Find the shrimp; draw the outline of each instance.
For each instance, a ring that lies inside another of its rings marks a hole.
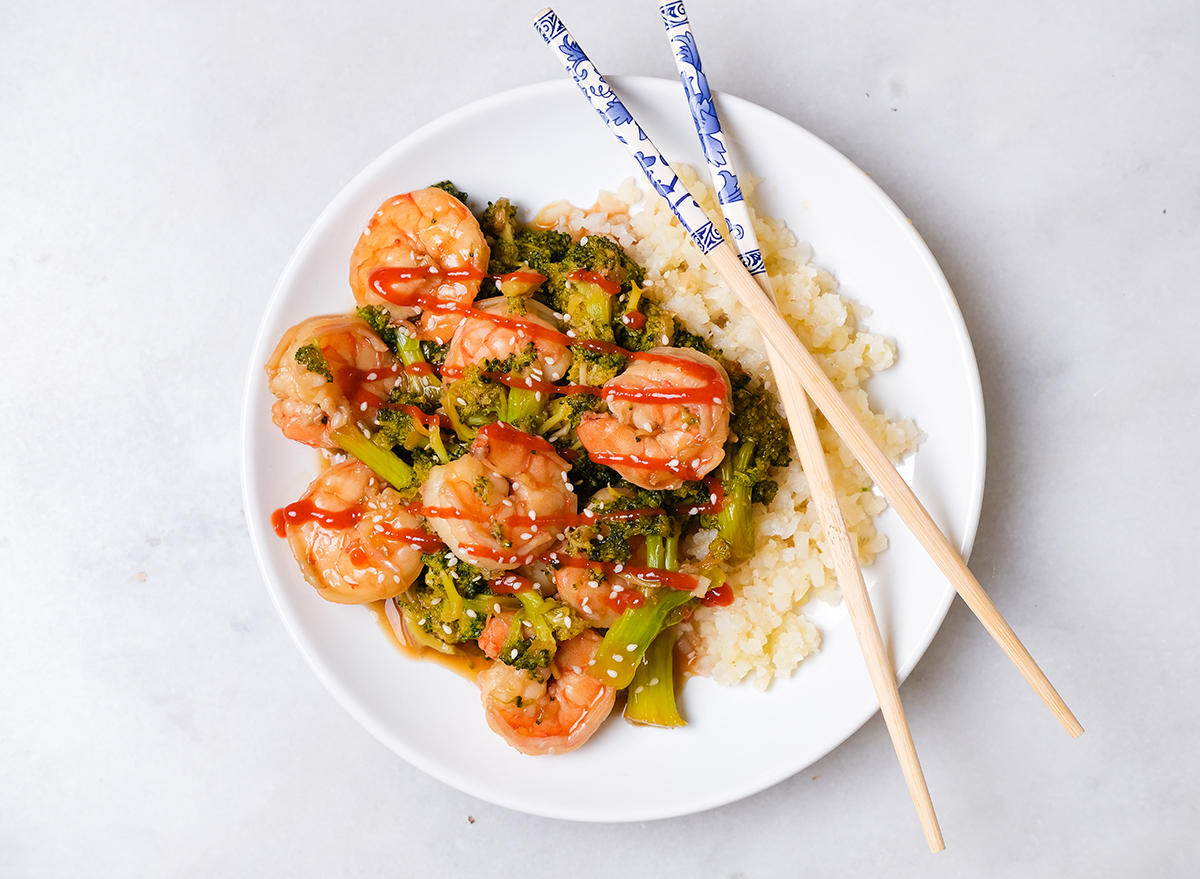
[[[681,487],[684,482],[697,480],[717,467],[723,458],[732,408],[730,382],[724,368],[712,358],[692,349],[657,348],[634,355],[625,371],[605,384],[601,393],[608,403],[609,413],[585,413],[576,433],[593,461],[607,465],[636,486],[654,490],[669,490]]]
[[[311,318],[289,329],[282,338],[265,366],[270,390],[278,399],[272,408],[273,421],[287,437],[317,448],[336,448],[329,431],[357,421],[371,422],[396,383],[403,376],[402,367],[387,346],[362,319],[351,315]],[[329,377],[310,369],[305,362],[320,369],[322,360]]]
[[[616,690],[585,672],[603,639],[590,629],[559,645],[547,681],[545,669],[541,674],[513,668],[497,660],[477,678],[488,726],[513,747],[527,755],[560,754],[574,750],[594,734],[611,712],[615,699]]]
[[[359,604],[400,595],[414,582],[423,568],[421,541],[430,537],[421,530],[418,519],[408,511],[397,493],[357,459],[348,459],[330,467],[308,487],[301,500],[281,510],[282,522],[292,552],[304,576],[325,600],[345,604]]]
[[[422,310],[420,326],[424,336],[441,344],[448,342],[462,317],[460,313],[420,307],[419,298],[455,306],[470,306],[488,269],[490,250],[476,218],[461,201],[439,188],[431,187],[396,196],[383,203],[369,222],[352,253],[349,281],[358,305],[384,305],[396,317],[409,317]],[[379,269],[427,269],[432,273],[423,277],[395,279],[376,287],[371,275]]]
[[[565,337],[555,326],[553,312],[541,303],[526,299],[514,314],[514,304],[506,297],[497,297],[478,303],[475,308],[496,318],[470,315],[458,325],[447,351],[443,369],[451,374],[464,369],[467,365],[488,360],[503,360],[513,354],[521,354],[532,344],[534,348],[534,361],[528,369],[528,377],[540,381],[556,382],[565,377],[573,359]]]
[[[534,557],[558,538],[564,520],[576,514],[578,498],[567,486],[569,466],[546,440],[524,433],[500,422],[484,427],[475,438],[467,455],[432,469],[422,489],[422,509],[431,527],[456,555],[487,571],[510,570],[532,562]]]

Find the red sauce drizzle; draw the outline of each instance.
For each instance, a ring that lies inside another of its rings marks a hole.
[[[416,376],[421,375],[428,375],[433,374],[434,370],[432,365],[424,361],[419,361],[405,366],[405,373]]]
[[[349,528],[359,521],[363,514],[362,508],[357,506],[343,511],[331,511],[318,507],[308,498],[301,499],[273,512],[271,518],[272,525],[278,537],[286,537],[286,525],[301,524],[312,521],[337,529]]]
[[[644,327],[646,323],[646,315],[637,311],[623,313],[621,317],[622,324],[628,328],[636,330]]]
[[[620,285],[611,281],[596,273],[588,270],[577,269],[567,275],[566,280],[575,282],[592,284],[599,287],[609,295],[617,295],[620,291]]]
[[[531,590],[535,588],[533,582],[522,576],[510,573],[497,578],[488,580],[488,586],[492,592],[498,595],[503,594],[514,594],[518,592]]]
[[[511,282],[534,285],[544,282],[547,278],[539,273],[527,270],[519,270],[503,275],[497,275],[493,274],[488,276],[498,284],[503,284],[507,282]]]
[[[702,605],[712,607],[723,607],[728,606],[733,603],[734,597],[732,589],[729,585],[724,584],[715,588],[709,590],[700,600]]]
[[[659,387],[631,388],[618,385],[604,388],[603,395],[606,400],[623,400],[635,402],[662,403],[688,403],[711,404],[725,399],[728,389],[719,371],[715,366],[672,355],[648,352],[639,352],[631,355],[633,360],[645,362],[670,363],[693,378],[704,382],[697,388],[669,388]]]
[[[540,561],[555,565],[599,569],[609,573],[619,574],[683,591],[694,591],[699,585],[699,580],[692,575],[663,569],[594,561],[584,558],[556,552],[551,552],[539,557]]]

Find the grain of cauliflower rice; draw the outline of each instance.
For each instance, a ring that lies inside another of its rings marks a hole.
[[[777,675],[787,675],[820,646],[821,632],[804,616],[803,607],[812,596],[835,604],[840,598],[821,527],[797,454],[790,465],[774,474],[780,489],[768,507],[756,506],[757,545],[754,554],[728,574],[736,598],[729,607],[702,607],[681,627],[695,652],[691,669],[727,686],[748,678],[756,689],[765,690]],[[566,202],[551,203],[538,214],[533,223],[579,236],[597,233],[613,236],[646,271],[646,284],[681,324],[738,363],[754,377],[750,387],[776,388],[758,327],[691,240],[661,196],[644,193],[631,176],[613,193],[601,192],[595,206],[587,212]],[[863,385],[872,373],[895,363],[895,345],[887,338],[859,327],[870,310],[840,295],[835,277],[811,262],[811,249],[791,232],[784,221],[762,216],[751,209],[754,226],[782,313],[889,458],[896,462],[915,450],[924,437],[910,418],[893,420],[871,409]],[[874,491],[869,477],[818,413],[817,425],[846,522],[864,566],[887,546],[887,538],[877,532],[873,520],[887,505]],[[712,192],[689,166],[678,166],[675,170],[719,227],[724,227]],[[700,558],[714,532],[701,531],[682,549]]]

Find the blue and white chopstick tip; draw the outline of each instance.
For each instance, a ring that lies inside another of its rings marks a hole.
[[[666,200],[681,223],[704,253],[708,253],[724,241],[721,234],[654,145],[551,8],[538,12],[533,25],[609,129],[636,160],[653,188]]]

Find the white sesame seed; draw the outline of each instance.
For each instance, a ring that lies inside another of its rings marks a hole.
[[[514,659],[517,657],[519,652],[518,649],[514,648],[511,652],[510,654],[510,658]]]
[[[521,540],[528,540],[532,538],[532,533],[526,532],[520,535]]]
[[[464,398],[458,396],[457,401],[459,405],[464,406],[466,405],[466,402]]]
[[[467,609],[465,612],[468,617],[472,619],[476,619],[477,615],[475,611],[471,609]]]
[[[643,691],[644,687],[640,685],[634,690],[635,694],[639,694]]]
[[[624,569],[624,565],[620,563],[615,565],[614,570],[615,573],[621,573]]]
[[[376,372],[372,372],[368,374],[367,379],[369,381],[373,381],[378,377]]]
[[[574,487],[572,483],[566,482],[565,485],[566,490],[570,491],[574,491],[573,490]]]
[[[631,643],[627,645],[627,650],[630,652],[635,652],[637,649],[637,643]]]
[[[399,584],[401,581],[399,574],[393,575],[393,579],[396,584]]]
[[[616,670],[610,669],[606,671],[608,672],[607,673],[610,678],[616,678],[617,674]]]
[[[366,411],[368,407],[368,405],[365,401],[360,404],[360,411]]]
[[[582,673],[582,669],[577,665],[573,666],[572,667],[572,671],[577,675]]]
[[[622,662],[624,658],[623,654],[615,653],[612,656],[613,660],[617,662]]]
[[[290,517],[295,518],[297,515],[296,511],[288,511],[287,514]]]
[[[654,686],[658,684],[660,679],[656,677],[650,680],[649,684],[650,686]]]
[[[537,516],[536,511],[531,509],[529,512],[529,516],[531,520],[531,521],[536,520]]]

